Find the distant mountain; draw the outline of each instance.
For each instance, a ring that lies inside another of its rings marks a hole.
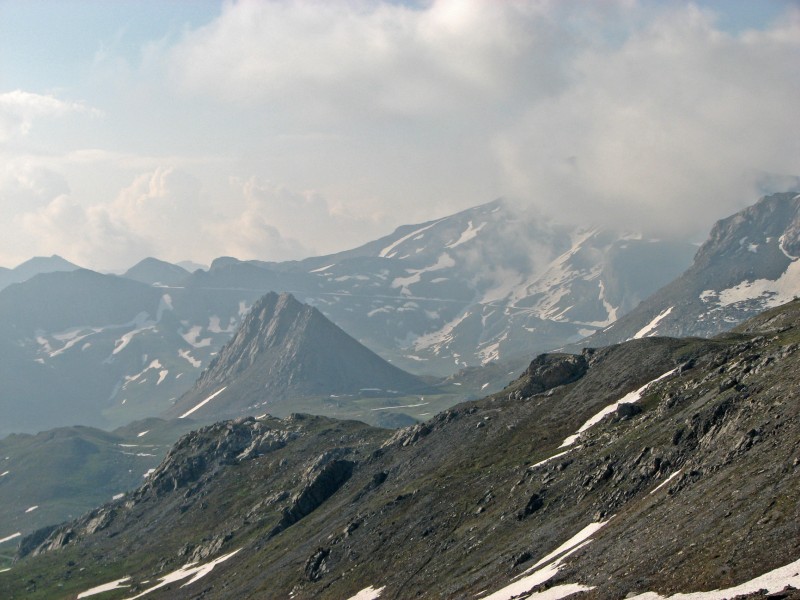
[[[430,222],[402,227],[390,235],[360,247],[330,256],[278,263],[219,258],[208,269],[186,274],[175,266],[151,258],[132,268],[125,276],[45,273],[0,292],[0,373],[5,379],[0,394],[0,410],[11,411],[0,419],[0,435],[79,423],[107,428],[163,412],[185,393],[234,333],[253,304],[267,292],[291,292],[301,302],[312,305],[352,337],[399,368],[421,375],[449,376],[466,368],[496,362],[520,365],[519,357],[577,340],[605,326],[687,267],[693,246],[603,230],[567,228],[530,216],[505,201],[497,201]],[[396,423],[390,412],[420,420],[456,401],[503,387],[513,369],[500,366],[492,374],[455,381],[439,394],[396,402],[365,402],[360,406],[334,398],[312,410],[335,416]],[[21,397],[28,403],[17,409]]]
[[[0,290],[12,284],[25,281],[39,274],[54,272],[71,271],[79,269],[80,267],[56,255],[49,257],[35,257],[23,263],[12,269],[0,268]]]
[[[0,402],[0,437],[15,432],[36,432],[61,426],[79,424],[110,428],[135,420],[158,414],[190,387],[201,370],[201,360],[209,361],[213,350],[207,337],[199,338],[198,331],[183,324],[173,303],[174,293],[114,275],[105,275],[86,270],[42,274],[0,291]],[[230,337],[230,332],[219,330],[219,346]]]
[[[679,336],[710,336],[726,330],[768,308],[777,306],[800,295],[800,193],[777,193],[763,198],[758,203],[716,223],[708,239],[697,252],[693,265],[679,277],[659,290],[613,324],[578,344],[582,346],[601,346],[634,338],[658,335]]]
[[[717,339],[644,338],[576,355],[538,355],[519,378],[497,395],[451,408],[423,424],[392,432],[353,422],[297,414],[283,420],[265,416],[217,423],[184,436],[138,490],[62,525],[24,538],[0,538],[7,554],[16,549],[19,560],[0,573],[0,594],[4,597],[74,598],[103,592],[111,598],[203,599],[232,598],[358,599],[471,598],[488,600],[581,598],[655,600],[745,598],[797,599],[800,586],[800,402],[800,300],[772,310]]]
[[[0,539],[16,532],[26,535],[42,527],[78,517],[95,506],[119,497],[141,485],[146,474],[157,466],[177,439],[198,425],[190,419],[167,421],[159,419],[148,419],[111,432],[83,426],[57,428],[34,435],[14,434],[0,440]]]
[[[126,271],[123,275],[123,277],[151,285],[162,286],[172,286],[181,284],[186,278],[190,274],[189,271],[178,265],[173,264],[150,257],[144,259]]]
[[[191,415],[207,420],[250,414],[255,410],[280,415],[296,412],[302,400],[310,398],[339,398],[352,399],[363,395],[380,396],[403,396],[434,391],[431,387],[419,379],[391,365],[348,335],[311,306],[301,304],[292,295],[269,293],[255,303],[234,336],[220,351],[190,390],[166,413],[174,417]]]
[[[256,289],[293,292],[301,302],[312,304],[351,335],[398,366],[414,372],[448,375],[457,369],[553,347],[579,339],[607,325],[686,269],[696,248],[688,244],[643,238],[639,233],[567,227],[534,217],[502,199],[433,221],[400,227],[392,234],[358,248],[331,255],[284,263],[242,262],[229,257],[215,260],[208,271],[195,273],[185,284],[190,288],[238,291]]]

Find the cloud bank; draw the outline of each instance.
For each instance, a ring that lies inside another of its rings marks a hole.
[[[436,0],[414,4],[350,0],[338,2],[284,0],[229,2],[209,24],[149,44],[113,89],[103,89],[103,148],[61,140],[62,154],[41,151],[43,140],[33,135],[39,124],[86,117],[92,100],[77,104],[52,95],[12,92],[0,96],[0,153],[20,168],[0,174],[0,204],[29,237],[13,245],[31,252],[73,252],[74,259],[105,268],[130,264],[150,253],[172,261],[190,257],[205,262],[218,255],[278,260],[343,249],[379,236],[404,223],[427,220],[504,195],[533,211],[567,222],[597,222],[664,235],[701,239],[714,221],[756,201],[760,194],[800,173],[800,9],[791,7],[766,27],[725,31],[716,13],[702,5],[621,0],[590,4],[568,0]],[[102,184],[88,185],[93,166]],[[0,247],[0,261],[12,252]]]

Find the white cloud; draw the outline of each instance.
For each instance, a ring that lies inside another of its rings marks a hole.
[[[9,217],[0,226],[5,248],[59,251],[56,241],[76,250],[88,266],[128,265],[151,253],[167,260],[209,260],[221,254],[276,260],[344,249],[383,235],[397,225],[435,218],[501,196],[514,197],[544,213],[571,220],[604,220],[658,231],[703,236],[714,221],[756,200],[765,174],[800,175],[800,77],[800,10],[791,10],[770,27],[733,34],[720,30],[713,15],[688,3],[626,0],[590,3],[567,0],[434,0],[416,3],[306,0],[246,1],[225,3],[219,16],[204,26],[145,44],[137,66],[128,51],[123,76],[107,76],[117,57],[112,46],[94,67],[92,86],[69,93],[103,108],[107,117],[85,128],[62,117],[95,113],[84,104],[21,91],[0,94],[0,140],[25,149],[23,155],[0,149],[0,203],[4,216],[26,214],[24,244]]]
[[[516,2],[492,3],[479,0],[440,0],[423,9],[379,2],[242,2],[227,5],[220,17],[208,26],[192,32],[172,51],[171,76],[189,91],[216,96],[239,105],[251,106],[265,101],[294,117],[313,118],[329,123],[331,119],[368,118],[379,116],[442,116],[501,101],[514,89],[524,89],[533,94],[552,88],[559,75],[553,67],[554,55],[539,51],[554,46],[558,25],[547,17],[548,2]]]
[[[530,107],[523,119],[495,138],[495,150],[520,196],[528,197],[552,213],[567,213],[571,218],[609,220],[629,226],[645,226],[668,233],[704,234],[712,222],[757,200],[757,185],[764,172],[800,174],[800,126],[795,107],[800,105],[800,79],[796,76],[800,49],[800,22],[795,18],[770,31],[734,37],[714,29],[712,15],[690,7],[672,12],[631,35],[620,47],[584,51],[573,64],[574,83],[556,97]]]
[[[27,135],[30,131],[34,121],[40,118],[62,117],[70,113],[82,113],[97,116],[100,112],[81,103],[61,100],[52,95],[45,95],[28,92],[19,89],[10,92],[0,93],[0,143],[7,142],[15,137]]]

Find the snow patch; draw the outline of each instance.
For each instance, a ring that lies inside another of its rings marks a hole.
[[[168,294],[164,294],[160,299],[158,309],[157,307],[156,321],[159,322],[161,321],[164,311],[173,311],[172,297]]]
[[[34,505],[25,510],[25,513],[30,513],[38,509],[39,507],[39,505]]]
[[[407,277],[399,277],[394,279],[391,284],[391,288],[401,288],[401,293],[405,295],[410,295],[409,286],[420,282],[422,274],[453,267],[456,263],[454,259],[446,252],[439,256],[436,263],[430,266],[420,269],[406,269],[411,274]]]
[[[385,588],[385,586],[376,589],[371,586],[362,590],[355,595],[349,598],[348,600],[377,600],[380,596],[382,592]]]
[[[198,339],[203,330],[202,326],[196,325],[190,328],[187,332],[180,334],[183,339],[190,345],[195,348],[207,347],[211,345],[211,338],[209,337],[201,339]]]
[[[433,227],[446,219],[441,219],[428,225],[411,232],[397,240],[382,250],[380,252],[378,256],[382,258],[393,258],[396,254],[395,250],[399,245],[417,235]]]
[[[627,394],[623,397],[600,411],[584,423],[576,433],[566,438],[562,443],[560,447],[564,447],[572,445],[579,438],[581,434],[598,423],[606,416],[614,412],[620,404],[639,402],[641,396],[649,386],[667,377],[677,371],[678,366],[642,386],[636,390]]]
[[[115,341],[115,347],[111,355],[116,355],[124,349],[136,335],[155,328],[156,323],[148,320],[148,312],[140,312],[130,324],[136,328],[122,335],[122,337]]]
[[[118,493],[120,494],[115,494],[112,498],[112,500],[118,500],[124,498],[126,494],[124,493]]]
[[[488,223],[484,222],[477,227],[473,227],[473,221],[469,220],[468,223],[467,229],[461,233],[460,237],[454,242],[445,246],[448,248],[454,248],[459,246],[475,238],[480,230]]]
[[[701,592],[680,593],[665,597],[653,592],[648,592],[631,597],[629,600],[724,600],[764,590],[769,594],[781,591],[787,586],[791,586],[795,588],[800,588],[800,559],[731,588]]]
[[[178,351],[179,357],[183,358],[189,362],[194,368],[201,368],[202,361],[192,357],[189,350],[182,350],[184,349]]]
[[[169,372],[168,370],[164,369],[160,371],[159,372],[159,377],[156,383],[156,385],[158,385],[162,383],[167,376]]]
[[[130,575],[125,577],[102,585],[90,589],[77,595],[77,599],[83,598],[118,589],[129,587],[129,585],[121,585],[131,579]]]
[[[772,308],[788,302],[800,293],[800,260],[794,260],[777,280],[759,279],[751,281],[744,281],[735,286],[723,290],[719,292],[717,301],[719,306],[726,307],[741,302],[752,300],[760,300],[763,308]]]
[[[216,565],[226,561],[239,552],[241,548],[222,556],[208,563],[201,565],[194,563],[188,563],[183,567],[160,578],[160,583],[143,591],[143,592],[126,600],[134,600],[146,595],[155,590],[175,582],[181,581],[190,577],[192,578],[180,587],[185,587],[197,581],[212,571]]]
[[[137,437],[142,437],[148,433],[149,433],[150,430],[146,430],[137,434]]]
[[[224,386],[224,387],[212,394],[204,400],[191,409],[180,416],[179,418],[185,418],[199,409],[223,392],[228,386]]]
[[[218,315],[214,315],[209,318],[209,324],[207,328],[209,332],[218,334],[223,333],[233,333],[235,330],[235,319],[229,319],[228,325],[225,329],[221,327],[221,319]]]
[[[654,318],[646,325],[635,334],[632,339],[639,339],[646,336],[652,332],[658,325],[662,320],[670,314],[674,307],[670,306]]]
[[[18,537],[21,537],[21,532],[18,532],[4,538],[0,538],[0,544],[1,544],[14,539]]]

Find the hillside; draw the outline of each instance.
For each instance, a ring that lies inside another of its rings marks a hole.
[[[536,357],[524,374],[501,393],[442,412],[429,422],[395,432],[372,428],[360,423],[297,415],[281,420],[269,417],[220,423],[185,436],[138,491],[59,528],[21,540],[21,560],[0,576],[4,598],[67,598],[105,584],[103,598],[459,598],[509,599],[533,590],[531,597],[555,599],[583,591],[583,597],[655,599],[681,592],[724,590],[691,597],[713,599],[800,586],[800,501],[800,301],[767,312],[732,333],[711,340],[646,338],[577,355],[553,354]]]

